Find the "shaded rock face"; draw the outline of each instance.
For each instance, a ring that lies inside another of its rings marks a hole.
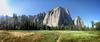
[[[83,22],[79,16],[77,16],[74,21],[74,25],[78,28],[80,28],[84,27],[84,26]]]
[[[68,25],[72,23],[72,18],[70,16],[69,10],[67,8],[67,12],[64,8],[60,7],[57,7],[48,12],[48,15],[47,13],[43,21],[43,24],[48,26],[51,27],[63,27]]]
[[[33,22],[39,24],[43,25],[43,21],[46,14],[44,11],[43,13],[41,13],[37,15],[33,16]]]

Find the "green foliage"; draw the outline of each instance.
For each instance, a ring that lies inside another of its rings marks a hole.
[[[98,22],[94,25],[96,25],[96,30],[100,30],[100,22]]]

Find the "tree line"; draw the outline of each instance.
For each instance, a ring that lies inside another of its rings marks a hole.
[[[78,28],[73,25],[69,25],[64,27],[51,27],[44,25],[43,24],[43,20],[46,14],[47,13],[40,13],[37,15],[31,16],[33,15],[25,16],[27,15],[16,16],[18,15],[14,13],[12,17],[6,16],[4,17],[6,18],[1,18],[0,21],[0,30],[80,30]],[[91,29],[87,27],[82,28],[82,30],[92,30],[90,29],[95,30],[100,30],[100,22],[95,23],[95,24],[92,22],[91,23],[93,24],[91,28]],[[96,27],[97,28],[92,27],[95,25]]]
[[[0,29],[3,30],[35,30],[42,29],[39,27],[42,27],[41,23],[42,25],[42,21],[40,22],[41,21],[37,18],[41,18],[41,19],[45,17],[39,17],[40,16],[45,15],[45,13],[40,13],[38,17],[37,17],[36,15],[32,16],[33,15],[25,16],[27,15],[16,16],[18,15],[14,13],[13,16],[14,17],[5,16],[5,17],[0,19]]]

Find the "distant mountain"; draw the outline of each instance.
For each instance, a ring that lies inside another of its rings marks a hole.
[[[48,12],[48,15],[47,13],[43,21],[43,24],[48,26],[51,27],[62,27],[72,24],[72,22],[73,22],[68,9],[67,8],[67,12],[64,8],[60,7],[57,7],[53,9]]]

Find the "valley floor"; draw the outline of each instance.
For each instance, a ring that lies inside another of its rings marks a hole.
[[[34,31],[30,30],[32,31],[28,31],[14,30],[16,31],[11,30],[5,31],[7,30],[0,30],[0,42],[100,42],[100,31],[66,31],[68,30],[64,31],[47,31],[49,30],[43,31]]]

